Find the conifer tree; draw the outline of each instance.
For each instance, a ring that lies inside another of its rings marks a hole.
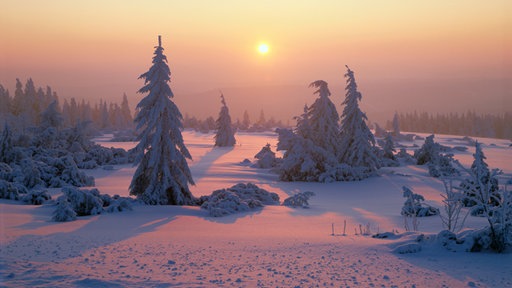
[[[63,119],[62,115],[58,110],[58,104],[56,100],[54,100],[54,101],[50,103],[46,109],[41,113],[41,127],[44,129],[51,127],[58,128],[62,123]]]
[[[138,78],[144,79],[144,85],[138,92],[142,94],[147,94],[137,105],[138,113],[134,120],[140,133],[138,137],[139,142],[135,149],[137,155],[135,161],[138,166],[130,185],[130,194],[135,195],[144,202],[151,205],[186,205],[195,204],[195,200],[189,189],[188,184],[194,184],[186,159],[191,159],[191,155],[185,145],[181,132],[183,117],[175,103],[171,101],[173,94],[169,85],[171,73],[164,54],[160,36],[159,37],[150,69]]]
[[[221,147],[234,146],[236,142],[234,135],[235,132],[232,126],[231,119],[228,108],[225,101],[223,94],[221,94],[221,100],[222,106],[219,115],[218,119],[216,121],[216,126],[217,132],[215,136],[215,146]]]
[[[309,108],[306,103],[303,110],[303,114],[299,116],[293,117],[295,118],[297,122],[296,127],[294,132],[298,135],[304,138],[308,137],[309,134],[310,136],[311,130],[311,126],[309,122],[309,118],[308,114]]]
[[[130,110],[126,93],[123,94],[123,99],[121,105],[121,110],[123,121],[122,126],[123,128],[127,128],[130,127],[131,123],[133,123],[133,118]]]
[[[339,115],[335,106],[329,98],[331,94],[328,88],[328,83],[322,80],[318,80],[311,83],[310,87],[319,88],[313,93],[320,95],[308,109],[307,116],[310,134],[304,135],[306,139],[310,139],[315,145],[319,146],[334,155],[337,155],[337,148],[339,140]]]
[[[9,111],[11,104],[11,100],[9,94],[9,90],[4,88],[0,83],[0,116],[2,120],[5,120],[5,117],[9,114],[10,110]]]
[[[470,207],[476,205],[478,201],[475,201],[475,197],[479,197],[478,193],[482,190],[488,191],[490,194],[489,198],[492,203],[484,203],[487,204],[497,204],[498,200],[497,191],[499,190],[498,179],[494,177],[491,177],[491,172],[488,167],[488,165],[485,161],[486,157],[484,154],[480,142],[475,142],[475,153],[473,154],[474,160],[470,169],[474,177],[466,179],[459,185],[465,194],[464,205]]]
[[[249,115],[247,110],[245,110],[243,115],[242,126],[242,130],[246,130],[249,129],[251,123],[250,120]]]
[[[347,65],[347,73],[345,74],[346,82],[346,98],[342,104],[345,105],[341,118],[341,126],[340,157],[341,162],[349,165],[353,167],[364,167],[370,174],[379,168],[379,161],[375,153],[375,140],[373,135],[366,123],[368,117],[360,110],[359,103],[362,97],[361,93],[358,91],[354,73]]]
[[[393,124],[393,136],[397,137],[400,136],[400,126],[398,113],[395,112],[393,119],[392,126]]]

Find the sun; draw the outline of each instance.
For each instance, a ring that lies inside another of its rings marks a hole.
[[[269,52],[269,48],[268,44],[264,43],[262,43],[258,45],[258,52],[263,55],[268,53]]]

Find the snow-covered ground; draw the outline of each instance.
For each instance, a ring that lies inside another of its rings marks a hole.
[[[410,254],[396,254],[391,251],[405,239],[376,239],[359,233],[369,227],[372,233],[393,231],[404,232],[404,220],[400,213],[404,200],[401,187],[406,184],[425,197],[429,205],[441,207],[442,182],[429,176],[427,167],[413,166],[380,169],[380,175],[360,182],[315,183],[279,182],[275,174],[263,169],[256,169],[240,163],[246,158],[251,159],[268,142],[275,151],[276,137],[274,133],[236,134],[237,144],[234,148],[213,148],[213,135],[185,131],[183,135],[194,160],[189,163],[196,185],[190,188],[196,197],[209,194],[216,189],[227,188],[241,182],[251,182],[268,191],[277,193],[282,200],[296,192],[313,191],[309,209],[267,206],[260,210],[217,218],[209,217],[207,212],[196,207],[152,206],[134,206],[134,211],[83,217],[75,221],[61,223],[51,222],[51,214],[55,208],[51,205],[31,206],[8,200],[0,200],[0,286],[13,287],[512,287],[512,254],[451,252],[438,245],[427,245],[421,252]],[[96,187],[104,194],[128,196],[128,187],[135,169],[130,165],[120,165],[111,170],[98,169],[85,171],[96,178]],[[508,140],[480,139],[489,167],[502,169],[509,179],[512,174],[512,148]],[[466,166],[472,162],[473,147],[458,136],[436,136],[436,141],[449,146],[468,146],[468,150],[454,155]],[[440,217],[420,218],[419,230],[424,233],[436,233],[443,230]],[[484,218],[468,217],[465,227],[478,228],[485,225]],[[129,148],[135,143],[101,142],[106,146]],[[413,142],[402,142],[411,147]],[[51,190],[55,196],[60,190]]]

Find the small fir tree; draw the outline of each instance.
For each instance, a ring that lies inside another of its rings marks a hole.
[[[372,173],[379,168],[379,161],[375,153],[375,141],[374,136],[366,124],[367,116],[363,113],[359,107],[359,102],[362,97],[361,93],[358,91],[354,73],[347,65],[347,72],[345,75],[347,83],[346,88],[346,98],[342,104],[345,105],[341,118],[341,128],[339,149],[341,162],[349,165],[353,167],[365,167],[366,173]]]
[[[498,190],[499,190],[498,179],[495,177],[491,177],[491,172],[488,167],[488,165],[485,161],[486,157],[484,154],[480,142],[475,142],[475,153],[473,154],[474,160],[470,169],[474,177],[463,180],[460,185],[461,188],[464,192],[465,197],[463,201],[466,207],[473,207],[478,203],[475,199],[482,186],[489,190],[490,195],[489,199],[490,203],[486,203],[497,205],[499,201]],[[473,213],[476,214],[481,214],[482,210],[477,208]],[[476,182],[473,178],[477,178]]]
[[[218,119],[216,121],[216,126],[217,132],[215,136],[215,146],[222,147],[235,146],[236,142],[234,135],[235,132],[232,126],[231,119],[228,108],[225,101],[223,94],[221,94],[221,100],[222,106],[219,115]]]
[[[130,184],[130,194],[135,195],[144,202],[151,205],[186,205],[195,204],[195,200],[189,189],[188,184],[194,184],[186,159],[191,159],[191,155],[185,145],[181,134],[182,124],[182,115],[175,103],[171,101],[173,94],[169,85],[171,72],[167,64],[167,59],[163,52],[160,35],[157,47],[156,45],[151,68],[139,77],[145,80],[145,84],[138,92],[142,94],[148,93],[137,105],[138,112],[135,121],[140,132],[138,145],[134,148],[137,154],[135,163],[139,165]]]

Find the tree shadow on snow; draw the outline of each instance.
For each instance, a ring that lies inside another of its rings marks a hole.
[[[235,147],[214,147],[202,156],[198,162],[194,161],[192,165],[190,165],[190,169],[194,179],[197,182],[202,178],[208,175],[209,177],[208,171],[215,161],[220,158],[224,155],[232,151]]]
[[[206,214],[195,207],[169,206],[135,206],[133,210],[140,210],[115,213],[106,213],[94,216],[83,216],[72,222],[51,222],[48,217],[46,222],[42,221],[21,228],[53,230],[58,232],[48,233],[35,231],[31,234],[24,235],[6,244],[0,246],[3,256],[28,261],[35,261],[62,260],[80,256],[87,250],[96,248],[120,242],[142,234],[152,232],[171,222],[180,216],[197,216],[202,218]],[[73,226],[79,228],[73,230]]]

